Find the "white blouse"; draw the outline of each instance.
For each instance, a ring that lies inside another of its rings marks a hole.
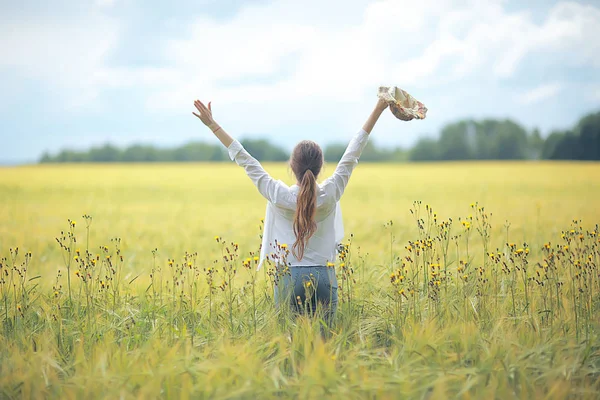
[[[291,252],[292,246],[296,239],[293,229],[293,222],[299,189],[297,185],[288,186],[280,180],[273,179],[263,168],[260,163],[245,150],[239,141],[234,140],[228,148],[230,158],[245,169],[247,174],[263,196],[267,199],[267,203],[260,259],[258,270],[262,265],[265,258],[278,252],[277,244],[287,246],[290,251],[287,257],[287,263],[291,266],[325,266],[329,262],[334,262],[336,258],[336,245],[342,241],[344,233],[341,210],[339,202],[353,170],[358,163],[361,154],[368,141],[369,134],[361,129],[352,139],[331,177],[318,186],[316,219],[317,229],[313,236],[307,242],[303,258],[299,261]]]

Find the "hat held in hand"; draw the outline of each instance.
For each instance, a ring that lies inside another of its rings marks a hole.
[[[404,121],[409,121],[413,119],[424,119],[428,110],[424,105],[424,104],[417,100],[405,91],[397,87],[383,87],[379,87],[378,96],[387,102],[393,115],[397,118]]]

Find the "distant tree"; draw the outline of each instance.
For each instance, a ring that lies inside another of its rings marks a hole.
[[[530,134],[521,126],[513,121],[488,119],[480,121],[464,120],[449,124],[443,127],[438,139],[422,138],[410,149],[379,147],[372,141],[368,142],[361,156],[362,161],[375,162],[429,161],[442,160],[505,159],[565,159],[600,160],[600,111],[583,117],[571,131],[554,131],[546,139],[542,138],[538,129],[534,129]],[[189,161],[229,161],[227,151],[219,144],[210,144],[199,142],[193,142],[174,148],[161,149],[150,145],[135,144],[122,150],[109,144],[92,148],[85,152],[66,149],[61,151],[54,156],[46,152],[40,158],[40,163],[57,162],[130,162]],[[288,161],[289,155],[285,150],[263,139],[247,139],[242,141],[243,146],[260,161]],[[338,163],[347,147],[347,143],[334,143],[325,147],[324,153],[325,162]]]
[[[417,142],[409,152],[409,161],[436,161],[440,159],[438,146],[438,142],[434,139],[430,138],[422,138]]]
[[[218,146],[199,142],[192,142],[178,148],[173,151],[173,161],[182,161],[186,162],[197,161],[222,161],[226,159],[222,147],[216,147]]]
[[[328,145],[325,149],[324,154],[324,158],[326,162],[332,163],[336,163],[340,160],[344,153],[347,147],[347,144],[337,143]]]
[[[557,147],[566,133],[561,131],[553,131],[545,140],[542,149],[541,159],[551,159]]]
[[[286,151],[279,147],[272,144],[266,140],[262,139],[246,139],[241,142],[245,149],[259,161],[286,161],[289,159],[289,155]]]
[[[600,112],[595,112],[597,113],[589,114],[581,119],[576,126],[575,131],[578,136],[580,149],[579,157],[580,156],[582,160],[600,160]]]
[[[585,160],[600,160],[600,125],[595,126],[591,124],[587,124],[580,128],[579,138],[580,154],[579,152],[580,159]]]
[[[121,152],[118,148],[110,144],[106,144],[100,147],[95,147],[91,148],[88,154],[88,160],[85,161],[94,162],[116,162],[121,161]]]
[[[529,138],[529,149],[530,149],[528,158],[535,159],[541,159],[544,144],[544,140],[541,135],[539,129],[535,128]]]
[[[438,142],[439,156],[440,160],[467,160],[475,158],[474,145],[475,137],[469,128],[471,121],[462,121],[457,123],[446,125],[442,130],[440,138]]]
[[[568,132],[563,135],[557,143],[554,149],[549,158],[553,160],[572,160],[580,158],[581,150],[579,143],[578,138],[573,132]]]
[[[524,128],[509,120],[508,120],[495,123],[495,144],[491,153],[490,159],[508,160],[525,159],[529,152],[529,143],[527,133]]]
[[[80,152],[69,150],[63,150],[58,153],[53,162],[72,163],[84,162],[88,161],[87,153]]]
[[[159,161],[159,151],[152,146],[146,145],[132,145],[124,150],[121,155],[121,160],[124,162],[152,162]]]
[[[54,162],[51,160],[53,160],[52,156],[47,152],[44,152],[41,157],[39,162],[42,163],[47,163]]]

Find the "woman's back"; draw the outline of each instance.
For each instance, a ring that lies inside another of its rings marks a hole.
[[[369,134],[362,128],[352,139],[331,177],[325,180],[321,185],[317,185],[314,219],[316,229],[304,244],[304,254],[297,258],[291,251],[287,255],[286,264],[292,266],[325,265],[330,262],[334,262],[336,257],[336,244],[340,242],[344,235],[341,211],[339,201],[348,183],[353,170],[358,163],[359,158],[368,140]],[[294,225],[300,192],[300,187],[296,185],[290,187],[280,180],[273,179],[263,168],[259,162],[248,153],[238,141],[233,141],[228,148],[230,158],[243,167],[261,194],[268,200],[259,267],[260,268],[267,257],[276,258],[280,263],[282,251],[280,245],[284,244],[290,248],[297,240]]]

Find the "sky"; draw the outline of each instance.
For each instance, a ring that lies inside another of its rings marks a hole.
[[[214,119],[236,138],[266,138],[290,150],[298,140],[311,139],[319,143],[346,142],[359,130],[375,105],[377,89],[381,85],[402,87],[429,108],[426,120],[404,122],[384,113],[371,135],[377,146],[410,146],[420,138],[436,136],[444,125],[464,118],[512,118],[528,129],[539,128],[544,136],[554,129],[568,129],[584,114],[600,110],[600,1],[500,0],[326,0],[188,0],[173,2],[132,0],[24,1],[0,1],[0,163],[36,162],[44,151],[54,153],[64,148],[83,149],[109,142],[121,146],[138,143],[172,147],[192,141],[219,142],[193,114],[193,100],[212,101]]]

